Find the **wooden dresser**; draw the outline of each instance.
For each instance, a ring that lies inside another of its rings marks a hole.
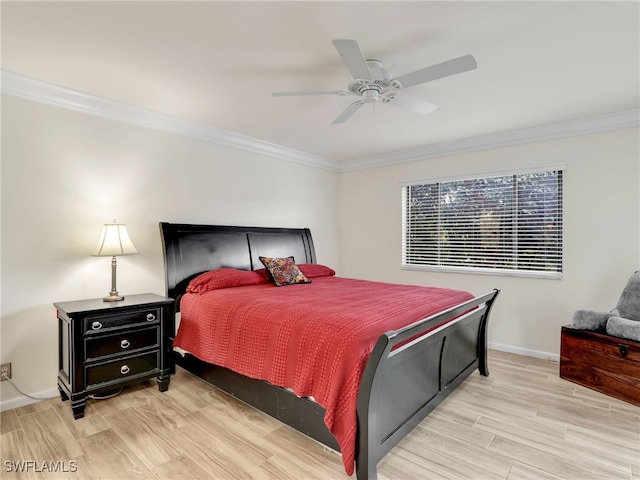
[[[627,402],[640,406],[640,342],[609,336],[602,332],[598,332],[574,329],[568,326],[563,326],[561,332],[560,377],[567,380],[584,386]]]
[[[175,368],[171,361],[171,340],[174,330],[174,303],[172,299],[153,294],[127,295],[124,300],[116,302],[105,302],[101,299],[95,299],[54,303],[57,310],[59,337],[58,387],[63,401],[70,399],[74,418],[83,418],[87,396],[115,390],[123,386],[156,377],[160,391],[166,391]]]

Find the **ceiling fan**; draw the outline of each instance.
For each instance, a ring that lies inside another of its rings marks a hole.
[[[357,42],[349,39],[336,39],[332,42],[355,80],[348,84],[347,90],[324,91],[277,92],[271,93],[274,97],[313,95],[358,95],[360,99],[348,106],[331,124],[338,124],[347,121],[363,104],[380,102],[422,114],[428,114],[434,111],[438,106],[434,104],[412,97],[402,95],[397,93],[405,88],[475,69],[477,65],[474,57],[470,54],[428,67],[394,78],[388,70],[384,68],[383,63],[377,60],[366,60]]]

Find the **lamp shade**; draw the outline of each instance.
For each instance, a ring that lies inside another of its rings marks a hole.
[[[112,223],[114,224],[105,224],[103,228],[100,240],[96,248],[92,254],[94,256],[112,256],[131,255],[139,253],[138,251],[130,239],[124,224]]]

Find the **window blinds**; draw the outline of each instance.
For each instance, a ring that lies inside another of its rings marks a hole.
[[[404,236],[403,266],[446,267],[490,271],[541,273],[559,277],[562,271],[562,169],[549,171],[509,174],[490,177],[437,181],[403,186]]]

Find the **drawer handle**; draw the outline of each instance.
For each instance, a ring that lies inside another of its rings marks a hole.
[[[629,346],[624,344],[619,344],[619,350],[620,354],[622,357],[626,357],[628,355],[629,351]]]
[[[125,375],[130,372],[130,368],[126,365],[124,365],[120,368],[121,374]]]
[[[120,344],[122,349],[125,349],[129,347],[130,346],[130,342],[128,340],[124,339],[125,340],[122,340]]]
[[[146,317],[147,321],[154,321],[156,318],[156,316],[152,313],[148,313]]]
[[[92,329],[95,330],[101,329],[103,325],[99,322],[98,321],[94,321],[91,326]]]

